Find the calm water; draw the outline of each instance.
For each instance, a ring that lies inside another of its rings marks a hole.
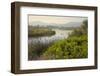
[[[39,37],[32,37],[28,39],[28,43],[31,44],[29,43],[36,44],[38,43],[43,44],[49,44],[55,41],[67,38],[68,36],[72,31],[73,30],[65,30],[55,29],[51,29],[53,30],[57,33],[56,34],[51,36],[47,36]]]

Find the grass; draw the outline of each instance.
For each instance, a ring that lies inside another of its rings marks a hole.
[[[28,37],[35,37],[46,36],[50,36],[55,34],[55,31],[51,30],[52,29],[42,28],[32,28],[32,29],[28,31]]]

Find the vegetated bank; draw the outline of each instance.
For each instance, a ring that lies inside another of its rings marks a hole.
[[[46,49],[42,56],[44,59],[70,59],[83,58],[87,58],[88,56],[88,34],[87,36],[88,32],[88,24],[86,19],[85,22],[84,20],[81,26],[81,27],[78,28],[73,30],[73,31],[69,36],[67,39],[60,40],[56,42],[48,48]]]
[[[51,30],[53,29],[41,28],[33,28],[30,30],[28,30],[28,37],[35,37],[46,36],[50,36],[55,34],[55,31]]]

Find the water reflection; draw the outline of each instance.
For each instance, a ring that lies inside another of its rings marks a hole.
[[[56,34],[52,36],[48,36],[38,37],[32,37],[28,39],[28,43],[30,44],[30,43],[34,44],[38,43],[43,44],[49,44],[58,40],[64,39],[68,37],[68,35],[73,31],[71,30],[67,30],[55,29],[51,29],[53,30],[57,33]]]

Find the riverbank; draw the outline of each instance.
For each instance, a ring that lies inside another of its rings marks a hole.
[[[28,48],[29,52],[27,53],[29,54],[28,57],[29,55],[28,59],[31,60],[41,60],[46,59],[43,55],[43,54],[47,48],[48,48],[54,43],[57,41],[64,39],[66,39],[68,36],[72,31],[73,30],[68,30],[56,29],[52,29],[52,31],[55,31],[55,35],[49,36],[33,37],[29,37],[28,42]]]
[[[57,59],[74,59],[87,58],[88,56],[88,26],[87,28],[88,24],[87,26],[87,20],[83,22],[79,28],[73,30],[73,32],[69,35],[67,39],[63,39],[56,42],[50,46],[48,46],[50,47],[46,49],[42,56],[45,60],[49,60],[50,58],[50,60]]]
[[[55,34],[55,31],[51,30],[52,29],[42,28],[33,28],[30,30],[28,30],[28,37],[37,37],[46,36],[50,36]]]

